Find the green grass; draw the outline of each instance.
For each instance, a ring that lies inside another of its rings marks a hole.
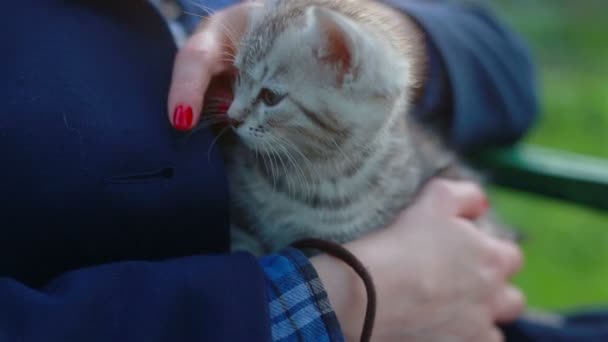
[[[608,213],[571,205],[541,197],[526,195],[516,192],[493,188],[491,192],[491,197],[501,216],[511,224],[527,234],[523,244],[525,256],[524,269],[516,279],[516,283],[522,287],[531,306],[555,309],[564,309],[602,304],[608,304]]]
[[[543,107],[542,118],[524,142],[608,158],[608,40],[605,16],[608,11],[608,0],[540,0],[534,1],[512,0],[494,0],[492,4],[498,14],[528,41],[539,65]],[[495,206],[504,219],[528,234],[528,239],[523,246],[526,257],[525,267],[515,281],[527,293],[529,305],[542,308],[565,309],[603,304],[608,305],[608,212],[601,212],[544,198],[492,187],[490,194]]]

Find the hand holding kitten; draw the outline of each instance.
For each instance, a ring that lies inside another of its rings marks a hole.
[[[376,285],[378,309],[373,337],[374,341],[446,341],[487,342],[502,341],[501,334],[494,322],[509,322],[520,314],[524,306],[523,295],[508,283],[509,279],[521,266],[521,253],[515,245],[494,238],[475,228],[472,221],[487,210],[486,196],[474,183],[435,180],[428,185],[417,202],[402,213],[391,226],[344,245],[368,267]],[[312,261],[324,284],[347,339],[356,342],[361,331],[366,300],[362,283],[354,272],[338,260],[323,255],[313,257]]]
[[[168,108],[169,120],[176,129],[186,131],[195,127],[200,120],[200,114],[204,105],[204,97],[217,93],[223,94],[228,90],[221,84],[215,84],[211,82],[213,78],[219,75],[232,73],[233,65],[229,58],[235,54],[236,48],[235,44],[245,31],[249,18],[248,14],[251,9],[259,5],[252,2],[245,2],[222,10],[203,20],[199,28],[179,51],[175,60],[171,85],[168,100]]]

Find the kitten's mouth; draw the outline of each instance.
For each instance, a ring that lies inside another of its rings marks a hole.
[[[224,129],[227,125],[232,124],[229,117],[228,119],[227,113],[231,105],[234,98],[232,90],[233,77],[229,75],[220,75],[215,77],[211,80],[209,88],[206,93],[202,114],[201,125],[214,127],[221,126],[220,129]]]
[[[232,98],[230,95],[217,93],[212,96],[206,97],[204,106],[201,115],[201,120],[198,126],[210,127],[214,130],[218,129],[222,130],[230,126],[234,126],[232,119],[228,117],[227,113],[232,102]]]
[[[231,104],[233,99],[231,94],[227,92],[217,92],[209,95],[205,99],[205,103],[202,111],[203,117],[207,116],[207,117],[215,115],[226,115]]]

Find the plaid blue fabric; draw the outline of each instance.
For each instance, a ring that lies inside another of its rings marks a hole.
[[[264,257],[259,260],[266,276],[266,290],[268,298],[272,337],[273,341],[345,341],[337,319],[331,307],[326,293],[316,272],[306,256],[296,249],[288,248],[279,253]]]

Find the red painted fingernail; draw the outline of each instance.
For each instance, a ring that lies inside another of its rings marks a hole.
[[[193,111],[191,106],[185,105],[178,105],[175,110],[173,116],[173,125],[177,130],[186,131],[190,129],[192,125],[193,119]]]

